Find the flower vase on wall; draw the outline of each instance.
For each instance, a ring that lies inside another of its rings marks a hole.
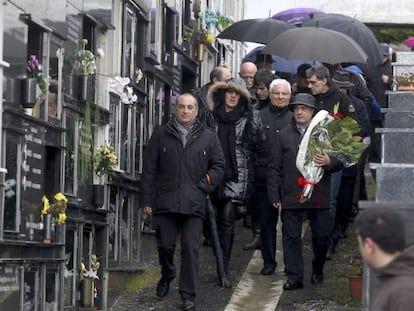
[[[397,90],[400,91],[414,91],[414,85],[407,85],[403,86],[398,86]]]
[[[33,108],[36,103],[37,98],[36,97],[36,93],[37,83],[35,78],[28,78],[22,80],[22,86],[21,91],[22,89],[21,96],[22,96],[21,100],[23,108]]]
[[[53,216],[50,214],[46,214],[44,215],[43,216],[43,243],[48,244],[50,244],[52,240],[52,226]]]
[[[65,76],[65,93],[69,95],[74,98],[78,98],[79,97],[80,79],[79,75],[75,75],[71,74]]]
[[[92,307],[94,304],[94,280],[91,278],[83,278],[83,280],[81,280],[80,289],[80,301],[81,307]]]
[[[104,197],[105,189],[104,185],[98,184],[94,185],[92,185],[92,205],[96,207],[97,208],[102,208],[102,207],[104,203]]]
[[[59,244],[65,244],[65,224],[56,224],[55,227],[54,233],[54,237],[53,242]]]
[[[85,101],[87,100],[89,96],[88,91],[89,93],[90,76],[88,75],[81,75],[80,78],[80,99],[81,101]]]

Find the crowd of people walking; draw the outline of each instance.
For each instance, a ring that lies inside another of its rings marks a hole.
[[[221,261],[224,275],[218,275],[220,287],[231,287],[231,256],[233,247],[261,250],[263,265],[260,273],[265,277],[274,274],[277,266],[276,249],[283,249],[286,281],[282,287],[286,290],[296,290],[304,287],[304,272],[302,232],[302,222],[309,220],[313,254],[310,284],[315,285],[324,282],[324,265],[335,253],[336,245],[347,236],[346,231],[352,216],[357,213],[356,202],[366,196],[363,173],[367,157],[378,152],[377,145],[365,152],[360,161],[349,166],[335,156],[322,151],[312,158],[316,166],[322,168],[324,175],[315,187],[311,200],[302,203],[297,196],[303,188],[296,182],[302,177],[295,163],[299,145],[314,115],[322,109],[335,116],[349,116],[359,122],[361,139],[368,144],[377,120],[374,116],[378,102],[361,74],[345,67],[351,64],[319,65],[301,64],[294,75],[271,71],[272,59],[259,55],[256,63],[244,62],[239,69],[238,77],[234,77],[231,70],[225,66],[215,67],[210,74],[210,82],[190,94],[182,94],[178,97],[174,118],[155,131],[146,149],[141,184],[141,205],[145,213],[153,217],[162,275],[156,289],[157,297],[168,295],[169,285],[176,275],[174,256],[177,235],[181,237],[181,265],[179,284],[179,292],[183,301],[182,310],[195,310],[199,249],[203,244],[215,246],[214,256],[219,256],[217,272]],[[252,230],[252,241],[244,245],[233,245],[235,221],[243,216],[246,226]],[[276,229],[280,215],[283,243],[276,246]],[[214,207],[213,216],[206,216],[206,198]],[[213,237],[211,229],[217,230],[218,239]],[[390,78],[381,78],[386,85]],[[247,217],[243,212],[247,206]]]

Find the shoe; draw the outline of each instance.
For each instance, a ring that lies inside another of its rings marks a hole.
[[[336,246],[330,246],[327,253],[326,258],[326,260],[332,260],[333,256],[336,252]]]
[[[266,266],[266,265],[261,269],[260,274],[265,275],[270,275],[274,274],[275,270],[276,269],[270,266]]]
[[[243,250],[260,249],[260,235],[256,235],[251,242],[246,244],[243,246]]]
[[[228,276],[224,276],[220,281],[219,279],[218,285],[222,288],[231,288],[232,286],[232,282]]]
[[[313,273],[310,280],[311,284],[319,284],[323,283],[324,277],[324,275],[323,274],[319,274]]]
[[[161,298],[165,297],[168,294],[169,290],[170,281],[164,280],[166,279],[161,278],[157,285],[156,290],[156,295]]]
[[[303,282],[298,280],[292,280],[288,279],[283,285],[283,289],[286,290],[294,290],[303,288]]]
[[[188,299],[184,299],[183,302],[182,306],[182,310],[188,311],[189,310],[195,310],[195,304],[192,300]]]

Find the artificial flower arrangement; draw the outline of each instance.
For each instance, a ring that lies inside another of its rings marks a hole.
[[[314,187],[321,179],[324,173],[324,169],[316,164],[313,159],[318,154],[325,152],[331,156],[335,156],[347,167],[356,163],[364,150],[368,145],[362,142],[362,138],[358,135],[360,128],[358,122],[349,116],[344,117],[338,112],[339,102],[334,107],[334,111],[333,115],[324,110],[319,111],[313,118],[300,144],[296,160],[296,166],[303,177],[298,178],[298,185],[304,188],[298,195],[297,200],[302,203],[309,201],[311,197]]]
[[[26,69],[29,76],[31,78],[35,79],[37,84],[43,95],[47,94],[47,85],[46,80],[43,74],[42,67],[42,66],[36,56],[37,55],[30,55],[29,60],[28,58]]]
[[[231,23],[232,25],[232,20],[219,11],[214,11],[206,10],[204,14],[205,23],[210,27],[214,27],[216,24],[220,26],[222,30],[223,29],[227,28]]]
[[[109,144],[105,144],[97,147],[93,157],[93,164],[95,172],[100,179],[100,183],[102,184],[104,175],[111,176],[115,175],[118,164],[118,160],[115,151],[114,147]]]
[[[69,270],[68,268],[71,258],[72,253],[65,253],[64,266],[64,278],[68,278],[73,276],[73,270]]]
[[[76,51],[73,51],[68,54],[68,59],[71,64],[71,74],[85,75],[94,74],[96,70],[96,57],[91,51],[86,49],[86,46],[88,42],[87,39],[81,39],[79,43],[80,43],[80,49]]]
[[[397,75],[395,78],[395,84],[398,86],[410,86],[414,85],[414,73],[412,72],[408,72]]]
[[[61,224],[65,223],[66,219],[66,215],[67,203],[68,201],[66,197],[60,192],[55,194],[49,199],[47,196],[43,195],[42,197],[42,201],[43,207],[41,213],[41,218],[43,221],[43,215],[50,214],[52,215],[56,224]]]
[[[141,81],[143,77],[143,73],[141,69],[138,67],[136,67],[134,71],[134,82],[137,84]]]
[[[99,278],[97,274],[98,270],[100,267],[100,262],[99,262],[97,257],[96,254],[89,254],[89,260],[90,268],[88,269],[86,269],[84,262],[81,262],[80,267],[81,276],[84,278],[96,279],[100,279]]]

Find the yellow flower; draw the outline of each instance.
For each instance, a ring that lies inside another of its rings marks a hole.
[[[65,213],[59,213],[58,218],[54,221],[58,224],[61,224],[65,223],[66,219],[67,218]]]
[[[206,36],[206,41],[211,44],[212,43],[214,42],[214,37],[211,33],[207,33]]]
[[[42,200],[43,206],[42,211],[42,215],[48,214],[48,213],[50,206],[48,198],[46,196],[42,196]]]
[[[57,192],[54,196],[54,199],[57,201],[65,201],[67,203],[68,201],[66,197],[60,192],[58,194]]]

